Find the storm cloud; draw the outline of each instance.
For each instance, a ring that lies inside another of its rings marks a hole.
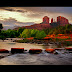
[[[56,20],[57,16],[61,16],[65,17],[70,21],[68,22],[72,23],[72,7],[0,7],[0,23],[2,23],[5,27],[9,26],[7,27],[11,26],[9,27],[13,26],[11,27],[16,26],[26,26],[31,25],[37,23],[41,23],[42,22],[42,18],[45,16],[48,16],[50,19],[50,21],[52,17],[53,18]]]

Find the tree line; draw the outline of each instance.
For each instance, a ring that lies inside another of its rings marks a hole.
[[[22,38],[28,38],[33,37],[38,39],[42,39],[42,38],[46,37],[46,35],[54,34],[58,35],[56,34],[68,34],[72,33],[72,25],[66,24],[68,25],[63,26],[59,26],[54,28],[49,29],[51,28],[41,30],[37,30],[36,28],[36,30],[32,29],[21,28],[21,27],[17,30],[10,30],[12,29],[5,30],[1,30],[3,27],[1,23],[0,25],[0,39],[11,38],[17,38],[15,37]]]

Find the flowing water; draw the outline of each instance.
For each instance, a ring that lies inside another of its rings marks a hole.
[[[28,51],[24,53],[20,54],[19,53],[17,54],[13,54],[15,55],[8,56],[4,58],[0,59],[0,65],[72,65],[72,53],[67,53],[69,52],[65,53],[62,53],[66,50],[62,51],[58,51],[58,54],[56,55],[50,53],[46,53],[43,49],[42,53],[38,54],[29,54]],[[48,46],[44,46],[41,44],[37,44],[23,43],[19,43],[8,41],[3,41],[5,42],[1,41],[0,42],[0,49],[6,49],[10,51],[12,47],[13,48],[23,48],[29,50],[31,48],[38,48],[42,49],[49,48],[49,47],[53,48],[58,47],[54,45]]]

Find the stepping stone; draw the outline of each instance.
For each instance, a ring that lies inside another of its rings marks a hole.
[[[42,49],[31,49],[30,48],[29,53],[35,54],[38,54],[42,52]]]
[[[44,50],[49,53],[53,53],[55,50],[56,49],[49,48]]]
[[[9,51],[5,49],[0,49],[0,53],[9,53]]]
[[[24,52],[24,48],[11,48],[11,52],[12,54],[17,53],[23,53]]]
[[[71,51],[72,51],[72,48],[67,48],[67,47],[64,49]]]

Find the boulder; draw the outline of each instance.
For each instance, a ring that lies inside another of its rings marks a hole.
[[[52,48],[48,48],[44,50],[49,53],[52,53],[56,50]]]
[[[12,54],[17,53],[23,53],[24,52],[24,48],[11,48],[11,52]]]
[[[5,49],[0,49],[0,53],[9,53],[9,51]]]
[[[67,48],[67,47],[64,49],[71,51],[72,51],[72,48]]]
[[[42,52],[42,49],[31,49],[30,48],[29,53],[34,54],[38,54]]]

